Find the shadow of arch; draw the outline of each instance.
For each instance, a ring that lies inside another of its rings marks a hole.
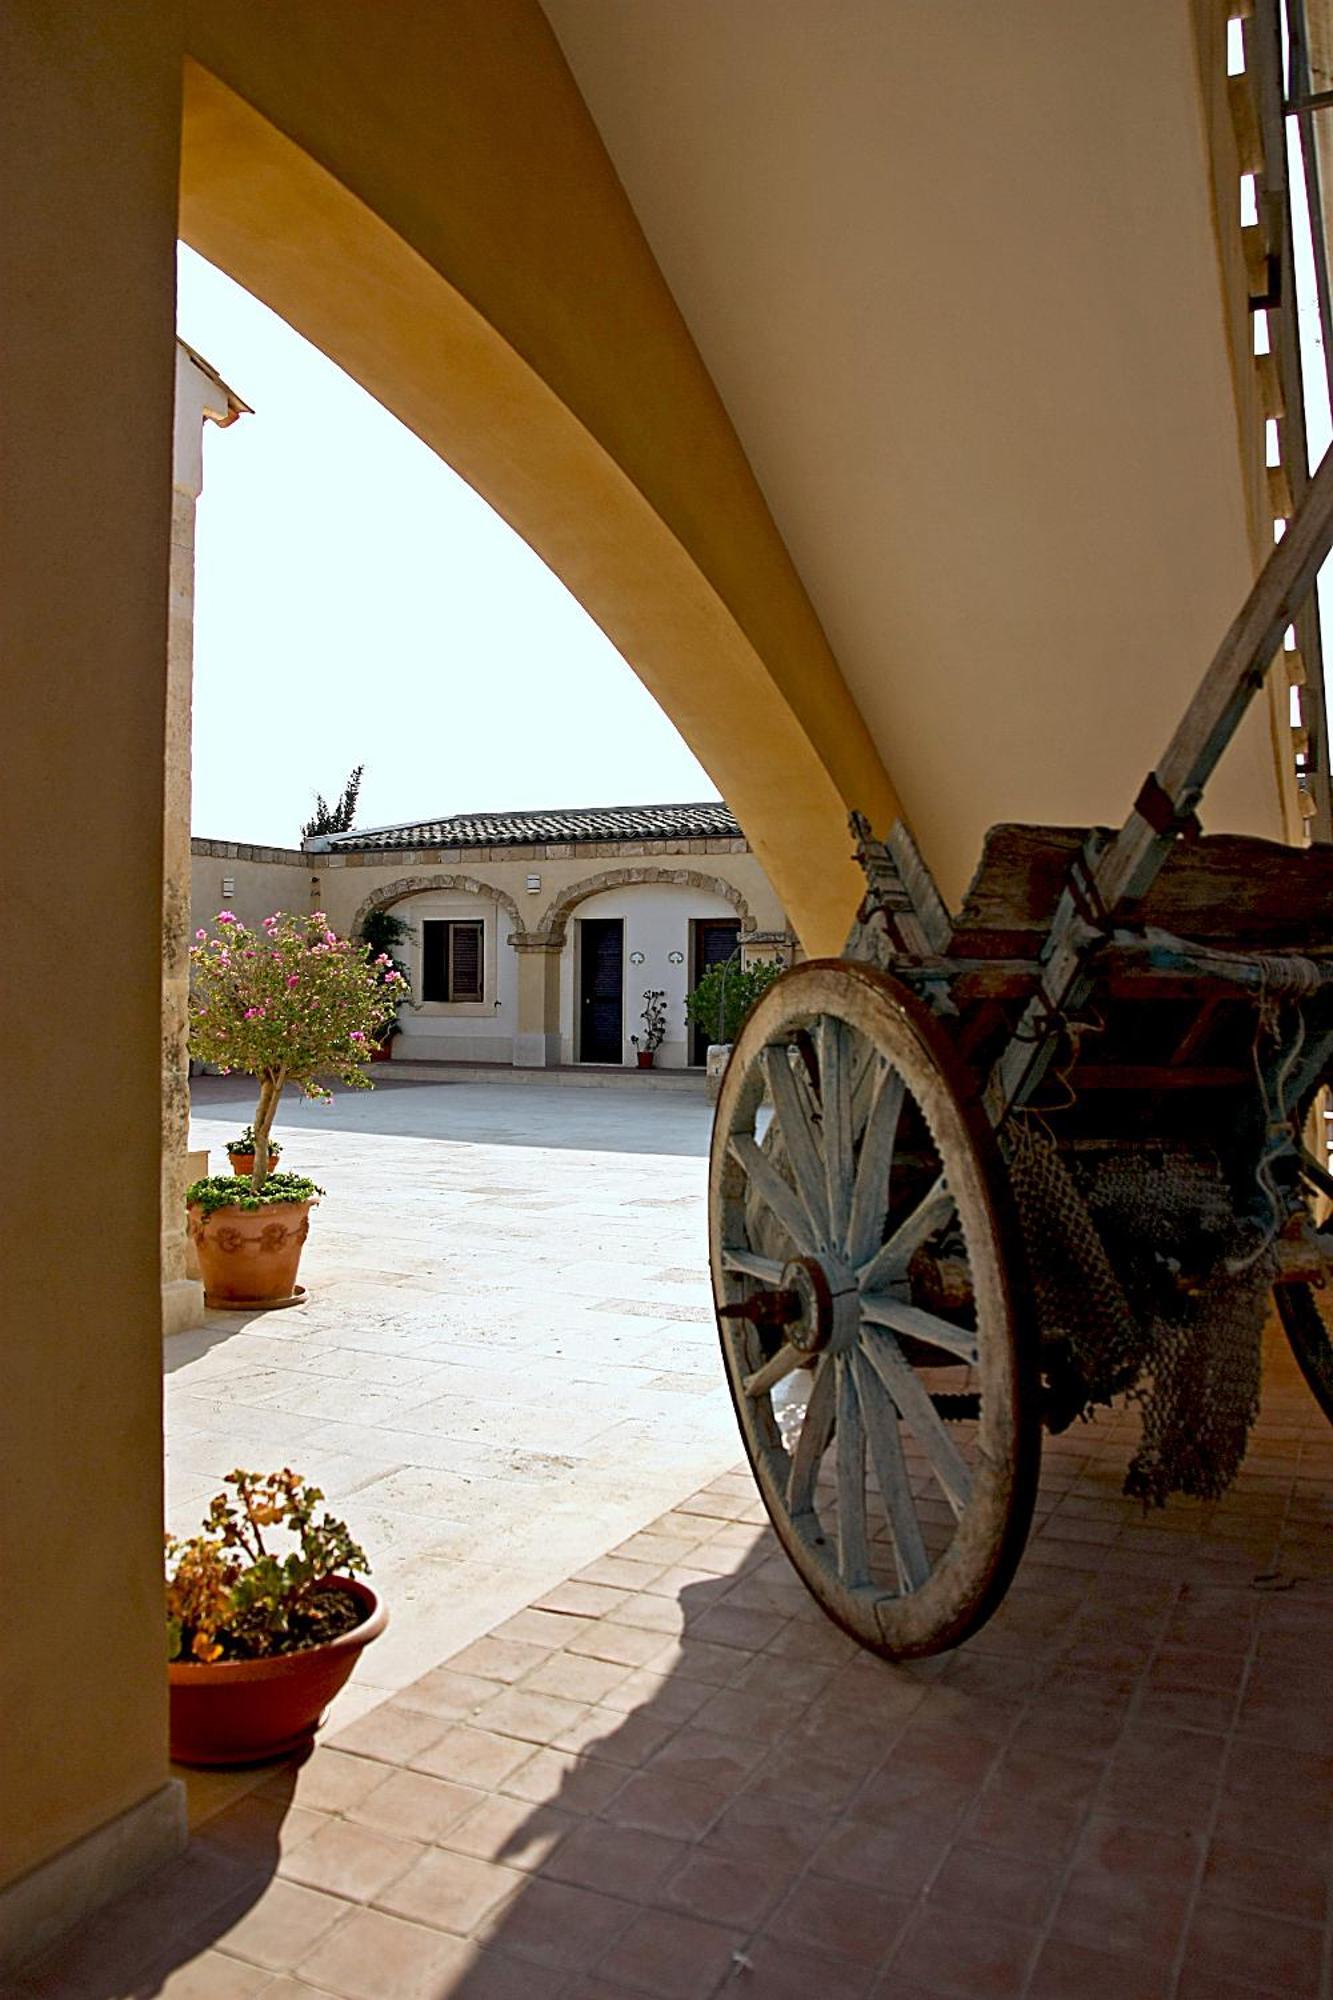
[[[755,930],[756,922],[743,895],[731,882],[690,869],[674,869],[651,866],[628,866],[603,871],[570,886],[548,908],[535,934],[548,940],[552,947],[564,943],[568,920],[575,907],[592,896],[614,887],[653,884],[688,887],[723,898],[735,908],[739,916],[743,935]]]
[[[356,934],[367,917],[374,911],[386,909],[414,895],[440,891],[454,891],[488,897],[507,913],[516,931],[522,929],[517,907],[512,897],[503,889],[466,874],[436,872],[425,875],[405,876],[376,890],[359,905],[352,920],[351,931]]]

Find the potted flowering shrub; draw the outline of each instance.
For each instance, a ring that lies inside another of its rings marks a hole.
[[[371,953],[372,963],[380,968],[381,983],[393,985],[392,1010],[372,1050],[371,1061],[391,1061],[392,1042],[402,1031],[397,1008],[408,996],[410,983],[407,964],[396,955],[396,949],[407,943],[413,934],[409,924],[386,909],[373,909],[364,919],[359,932],[359,940]],[[398,974],[397,981],[391,980],[390,974]]]
[[[222,911],[215,938],[200,930],[191,951],[190,1043],[193,1056],[256,1077],[260,1094],[251,1132],[255,1154],[250,1175],[215,1175],[195,1182],[185,1191],[190,1233],[198,1255],[207,1304],[233,1309],[286,1306],[305,1297],[295,1278],[312,1208],[322,1190],[304,1176],[272,1171],[270,1132],[283,1089],[293,1083],[309,1098],[328,1099],[327,1077],[357,1088],[371,1087],[365,1072],[373,1042],[396,1004],[400,978],[383,957],[372,960],[365,947],[337,936],[321,912],[306,918],[275,913],[253,932],[228,911]]]
[[[253,1125],[247,1125],[237,1138],[226,1143],[226,1148],[233,1175],[252,1175],[254,1167],[256,1144]],[[278,1143],[270,1138],[268,1150],[268,1166],[270,1173],[275,1169],[282,1149]]]
[[[645,990],[643,996],[645,1005],[640,1017],[644,1027],[643,1035],[632,1035],[630,1039],[637,1052],[638,1068],[653,1068],[655,1054],[665,1038],[667,1021],[665,992],[660,990]]]
[[[385,1626],[388,1615],[356,1573],[369,1574],[369,1563],[342,1521],[316,1511],[324,1495],[289,1469],[264,1476],[234,1469],[224,1483],[235,1491],[214,1498],[199,1534],[183,1540],[167,1536],[166,1618],[172,1757],[196,1766],[254,1762],[286,1753],[310,1739],[362,1650]],[[283,1546],[265,1540],[275,1530],[282,1532]]]

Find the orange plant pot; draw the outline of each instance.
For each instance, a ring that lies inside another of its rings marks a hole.
[[[253,1172],[255,1161],[254,1151],[247,1153],[228,1153],[233,1174],[248,1176]],[[268,1160],[268,1172],[276,1171],[279,1155],[276,1151],[271,1151]]]
[[[188,1231],[197,1255],[204,1286],[206,1305],[225,1308],[286,1306],[305,1296],[296,1286],[296,1276],[309,1225],[309,1210],[317,1203],[311,1200],[267,1204],[251,1210],[237,1206],[219,1208],[206,1215],[198,1203],[188,1208]]]
[[[346,1682],[362,1649],[384,1630],[389,1615],[372,1590],[357,1580],[339,1577],[325,1584],[354,1596],[363,1607],[363,1623],[327,1643],[301,1651],[260,1659],[198,1664],[178,1661],[169,1664],[170,1754],[176,1762],[194,1767],[255,1763],[285,1755],[307,1743],[316,1732],[330,1702]]]
[[[639,1050],[637,1054],[637,1066],[642,1069],[654,1068],[654,1051]]]

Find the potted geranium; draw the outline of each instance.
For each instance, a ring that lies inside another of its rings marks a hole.
[[[392,1010],[372,1050],[371,1061],[391,1060],[392,1042],[403,1031],[397,1008],[408,995],[410,984],[407,964],[396,955],[397,948],[407,943],[412,935],[409,924],[386,909],[373,909],[363,920],[359,934],[360,941],[371,954],[372,963],[379,968],[381,983],[392,986]],[[397,973],[396,981],[390,976]]]
[[[259,1099],[251,1131],[255,1159],[249,1176],[218,1175],[194,1182],[186,1191],[190,1235],[197,1250],[207,1304],[231,1309],[288,1306],[305,1296],[295,1279],[313,1205],[322,1190],[305,1176],[272,1171],[269,1134],[284,1087],[295,1084],[308,1098],[328,1099],[330,1077],[356,1088],[370,1087],[365,1071],[373,1044],[394,1006],[402,975],[329,928],[322,911],[306,918],[275,913],[253,932],[228,911],[219,913],[217,937],[200,930],[191,951],[190,1040],[192,1054],[204,1061],[250,1074],[259,1082]]]
[[[640,1068],[653,1068],[655,1055],[665,1037],[667,1021],[665,992],[659,990],[645,990],[643,996],[645,1005],[640,1017],[644,1028],[643,1035],[632,1035],[630,1039],[637,1052],[637,1063]]]
[[[227,1143],[225,1148],[234,1175],[252,1175],[256,1152],[256,1143],[253,1125],[247,1125],[237,1138]],[[268,1165],[270,1173],[275,1169],[282,1150],[280,1144],[270,1138],[268,1150]]]
[[[183,1540],[167,1537],[166,1617],[172,1757],[185,1764],[212,1765],[254,1762],[286,1753],[312,1737],[329,1703],[347,1679],[362,1648],[383,1630],[388,1616],[369,1587],[355,1579],[370,1572],[366,1557],[342,1521],[316,1511],[324,1495],[289,1469],[263,1476],[235,1469],[209,1508],[201,1533]]]

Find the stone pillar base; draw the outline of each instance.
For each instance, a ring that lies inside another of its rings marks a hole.
[[[12,1974],[105,1903],[121,1894],[183,1851],[188,1837],[184,1785],[171,1778],[138,1804],[55,1855],[0,1891],[0,1977]]]
[[[552,1068],[558,1066],[560,1054],[560,1039],[557,1033],[515,1033],[513,1040],[513,1066],[518,1067]]]
[[[200,1279],[184,1278],[164,1283],[162,1287],[162,1330],[165,1338],[202,1325],[204,1316],[204,1288]]]
[[[723,1076],[731,1053],[731,1044],[710,1044],[706,1050],[705,1086],[708,1101],[715,1104],[719,1095]]]

